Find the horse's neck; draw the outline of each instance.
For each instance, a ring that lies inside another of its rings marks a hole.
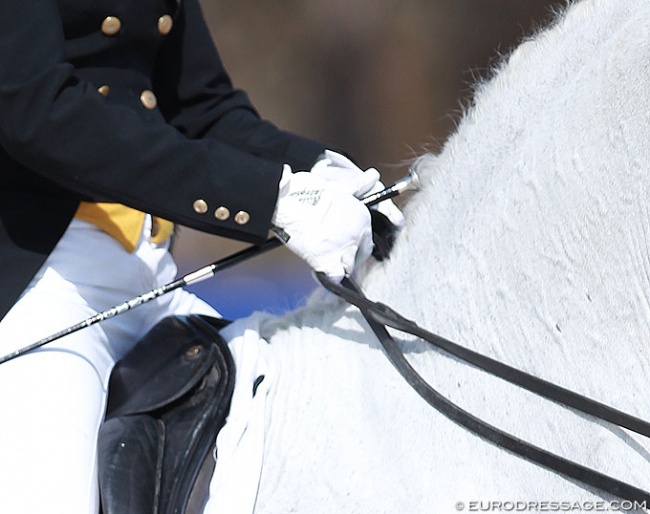
[[[521,47],[494,79],[480,89],[475,104],[439,157],[422,160],[419,167],[427,185],[407,209],[409,221],[389,262],[371,272],[366,284],[370,293],[436,331],[521,366],[537,370],[544,360],[547,377],[576,384],[612,379],[635,360],[641,371],[648,372],[647,343],[650,321],[650,260],[647,247],[650,150],[648,123],[650,115],[648,64],[650,60],[650,4],[644,1],[584,0],[554,27]],[[582,364],[575,366],[576,376],[567,378],[567,363],[591,360],[595,374],[585,378]]]

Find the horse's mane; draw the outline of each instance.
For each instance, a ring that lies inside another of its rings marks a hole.
[[[404,207],[407,218],[407,226],[400,236],[390,259],[382,263],[372,263],[359,273],[359,278],[370,291],[380,296],[387,295],[392,298],[393,283],[418,284],[420,272],[408,264],[431,261],[432,255],[449,253],[439,246],[441,240],[447,242],[455,236],[439,237],[454,230],[461,208],[470,209],[481,199],[482,191],[495,190],[495,181],[506,181],[522,170],[503,167],[501,148],[510,146],[513,152],[531,118],[546,107],[542,103],[553,104],[558,102],[553,94],[560,91],[565,81],[570,79],[581,59],[580,49],[566,33],[585,32],[582,27],[589,27],[596,11],[606,4],[607,0],[566,0],[563,5],[553,6],[553,20],[543,27],[536,27],[531,35],[524,37],[521,44],[508,53],[498,54],[487,77],[473,83],[469,102],[461,106],[456,128],[439,151],[425,151],[410,164],[417,172],[422,182],[422,190],[414,195]],[[332,297],[317,290],[307,304],[307,312],[301,309],[273,322],[276,327],[302,323],[313,314],[315,319],[332,308]],[[403,308],[417,318],[423,316],[422,307],[405,301]],[[558,87],[546,83],[540,85],[553,93],[543,96],[538,91],[538,81],[553,81]],[[594,33],[594,45],[607,35]],[[530,104],[527,94],[534,98],[533,109],[527,110]],[[548,76],[540,76],[539,69],[549,69]],[[474,153],[478,156],[476,160],[471,160]],[[595,27],[594,31],[607,29]],[[464,162],[474,162],[468,167]]]
[[[645,318],[619,317],[617,313],[630,311],[626,290],[644,288],[644,257],[624,257],[640,254],[645,228],[629,234],[630,226],[643,226],[646,209],[647,129],[647,53],[643,46],[650,30],[647,16],[650,4],[640,1],[583,0],[567,5],[550,26],[529,38],[502,61],[492,78],[477,85],[474,99],[440,153],[423,155],[414,164],[424,185],[406,206],[407,225],[400,235],[389,261],[370,266],[361,283],[368,294],[442,335],[479,348],[489,342],[499,354],[507,338],[510,352],[531,367],[530,341],[536,341],[535,350],[579,348],[586,342],[581,333],[590,332],[590,352],[608,352],[608,338],[618,331],[634,339],[639,337]],[[591,327],[607,325],[595,333]]]

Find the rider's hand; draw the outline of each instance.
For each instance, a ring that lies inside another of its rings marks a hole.
[[[285,241],[287,247],[307,262],[314,270],[323,272],[334,280],[340,281],[345,274],[351,274],[355,267],[369,257],[373,248],[370,215],[368,208],[350,193],[339,188],[313,174],[305,172],[291,173],[290,167],[285,165],[285,170],[282,177],[276,211],[273,218],[273,224],[281,229],[288,237]]]
[[[379,172],[373,168],[363,171],[346,157],[330,150],[326,150],[323,158],[318,161],[311,169],[311,174],[318,176],[329,182],[334,186],[359,198],[375,193],[384,189],[384,185],[379,179]],[[404,216],[397,206],[390,200],[384,200],[371,208],[372,224],[374,246],[373,255],[379,260],[386,258],[390,253],[398,230],[405,224]]]
[[[346,157],[334,151],[326,150],[323,157],[311,168],[310,173],[330,182],[339,189],[360,198],[382,190],[386,187],[380,180],[380,173],[374,168],[370,168],[364,171]],[[404,216],[394,203],[390,200],[384,200],[371,208],[381,213],[397,228],[401,228],[404,223]]]

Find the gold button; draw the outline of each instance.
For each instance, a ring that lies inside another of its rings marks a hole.
[[[110,87],[107,85],[102,85],[102,86],[98,88],[98,92],[103,96],[106,97],[108,96],[110,91]]]
[[[230,217],[230,212],[228,208],[223,206],[219,206],[221,207],[217,208],[214,214],[215,218],[221,221],[225,221],[226,220]]]
[[[152,91],[148,90],[144,90],[140,96],[140,100],[143,106],[148,109],[151,110],[155,109],[157,105],[157,99],[155,95]]]
[[[167,35],[171,31],[173,24],[173,20],[171,16],[166,14],[159,18],[158,23],[158,28],[159,32],[163,35]]]
[[[208,210],[208,204],[202,199],[198,199],[194,201],[193,206],[194,211],[199,214],[205,214]]]
[[[240,211],[235,215],[234,220],[235,222],[240,225],[244,225],[248,223],[250,219],[250,216],[248,212],[244,211]]]
[[[101,27],[103,34],[110,36],[112,36],[116,34],[120,31],[121,27],[121,23],[120,19],[114,16],[108,16],[103,20]]]

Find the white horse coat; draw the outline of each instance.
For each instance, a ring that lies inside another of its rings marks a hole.
[[[416,164],[425,186],[406,208],[407,222],[388,261],[369,268],[361,283],[369,297],[386,303],[430,330],[482,353],[644,419],[650,419],[650,209],[650,0],[583,0],[570,7],[554,25],[517,49],[494,78],[479,88],[475,102],[439,156],[425,156]],[[556,501],[584,507],[584,502],[617,501],[493,446],[443,417],[423,401],[391,366],[357,310],[327,295],[319,295],[305,308],[279,319],[259,314],[226,329],[238,364],[239,378],[229,422],[218,437],[219,457],[206,512],[305,513],[448,513],[525,502],[527,512],[548,511]],[[650,442],[645,438],[558,406],[440,354],[424,344],[402,336],[401,344],[409,359],[439,392],[480,418],[531,443],[650,491]],[[252,383],[259,374],[266,376],[252,398]]]

